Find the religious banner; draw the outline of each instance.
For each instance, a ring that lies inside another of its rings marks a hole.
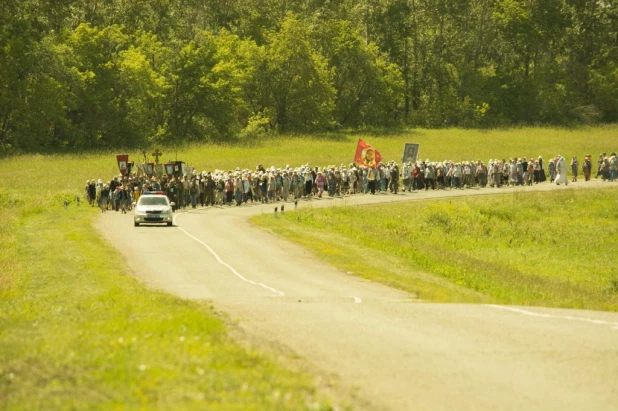
[[[145,166],[145,172],[150,178],[154,173],[154,163],[147,163],[143,166]]]
[[[175,167],[175,163],[166,163],[165,166],[165,173],[167,174],[168,178],[170,178],[174,175]]]
[[[419,151],[419,144],[417,143],[405,143],[403,156],[402,158],[402,162],[405,163],[409,162],[414,163],[418,160],[417,159]]]
[[[156,164],[155,165],[155,172],[159,178],[160,177],[164,174],[164,165],[160,163]]]
[[[359,138],[354,159],[355,163],[369,167],[378,165],[382,159],[381,153],[372,146]]]
[[[187,164],[182,161],[175,161],[174,166],[174,174],[177,178],[181,178],[184,174],[184,170]]]
[[[128,160],[129,156],[126,154],[116,155],[117,159],[118,165],[120,172],[123,176],[127,174],[128,168]]]
[[[134,166],[134,161],[131,161],[127,163],[127,174],[130,175]]]

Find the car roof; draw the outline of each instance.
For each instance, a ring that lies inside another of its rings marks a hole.
[[[158,194],[144,194],[139,197],[140,200],[144,198],[163,198],[169,201],[168,197],[166,195]]]

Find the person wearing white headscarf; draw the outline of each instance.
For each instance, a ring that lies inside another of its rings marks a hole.
[[[563,156],[559,156],[556,168],[557,176],[556,174],[555,183],[558,185],[562,184],[566,185],[568,184],[567,175],[567,166],[566,161]]]

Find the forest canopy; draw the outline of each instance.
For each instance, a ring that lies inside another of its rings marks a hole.
[[[316,132],[325,130],[383,127],[491,127],[533,124],[566,125],[614,122],[618,119],[618,4],[613,0],[155,0],[5,0],[0,3],[0,152],[145,146],[159,143],[172,144],[187,141],[230,141],[253,138],[271,132]]]

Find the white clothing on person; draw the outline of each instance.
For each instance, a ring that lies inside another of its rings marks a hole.
[[[567,168],[566,161],[564,157],[560,156],[557,165],[557,174],[555,179],[555,183],[558,185],[563,184],[567,185],[568,184],[567,177]]]

